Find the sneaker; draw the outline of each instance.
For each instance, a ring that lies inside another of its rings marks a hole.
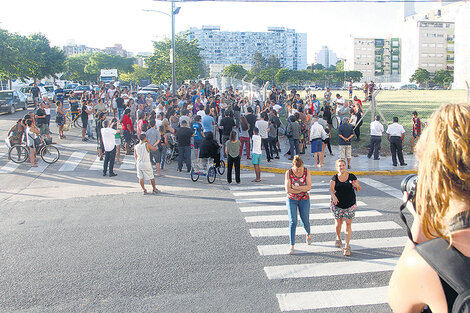
[[[274,159],[281,159],[279,158],[281,157],[278,156],[274,157]]]
[[[112,177],[117,176],[117,174],[115,173],[110,173],[109,176]]]
[[[409,164],[406,163],[402,163],[404,164],[400,164],[400,166],[407,166]]]
[[[290,248],[287,254],[290,255],[294,255],[295,251],[292,247],[291,250]]]

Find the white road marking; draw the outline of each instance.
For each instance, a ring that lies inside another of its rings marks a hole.
[[[245,221],[248,223],[264,222],[283,221],[289,221],[287,213],[283,215],[273,215],[253,216],[249,216],[245,217]],[[370,217],[383,215],[381,213],[375,210],[367,210],[363,211],[356,211],[355,217]],[[310,214],[310,220],[333,219],[332,213],[328,212],[326,213],[322,213]]]
[[[250,196],[258,196],[265,195],[263,196],[272,195],[277,195],[281,194],[286,195],[286,193],[284,190],[280,190],[276,191],[268,190],[270,191],[252,191],[234,192],[233,195],[237,197]],[[328,188],[320,188],[316,189],[311,189],[310,193],[326,193],[330,192]]]
[[[255,178],[256,176],[254,172],[252,173],[244,173],[239,176],[242,178]],[[274,173],[262,173],[261,175],[261,179],[268,178],[276,177]]]
[[[239,199],[235,199],[238,204],[249,203],[274,203],[276,202],[281,203],[285,203],[287,197],[285,196],[283,197],[279,197],[265,198],[261,197],[253,198]],[[321,200],[330,199],[331,197],[329,194],[327,195],[310,195],[310,199],[313,200]]]
[[[68,159],[62,166],[59,170],[59,172],[67,172],[74,171],[75,169],[85,156],[88,153],[85,151],[77,151],[72,153]]]
[[[351,250],[353,251],[371,249],[384,249],[400,247],[404,246],[408,238],[405,236],[401,237],[390,237],[378,238],[356,239],[351,240]],[[304,243],[295,244],[295,254],[315,253],[340,252],[341,250],[337,247],[335,247],[335,241],[321,242],[317,242],[313,241],[311,246]],[[263,256],[286,255],[289,246],[286,240],[286,244],[276,245],[261,245],[257,246],[259,254]]]
[[[368,259],[347,261],[343,262],[320,263],[302,264],[293,264],[277,266],[270,266],[263,268],[269,280],[270,279],[306,278],[326,276],[343,275],[347,275],[363,273],[377,272],[392,271],[396,265],[399,258]]]
[[[356,223],[353,224],[353,229],[355,232],[360,231],[389,230],[392,229],[401,229],[401,226],[396,223],[392,221],[384,221],[380,222]],[[249,230],[252,237],[265,237],[288,236],[289,234],[289,228],[255,228]],[[315,225],[310,227],[312,234],[327,233],[335,233],[335,229],[334,225]],[[296,232],[299,234],[304,233],[299,229],[303,227],[298,224],[299,231]]]
[[[43,162],[38,162],[38,166],[36,167],[32,167],[27,171],[29,172],[36,173],[40,173],[44,172],[44,171],[49,165],[48,163],[41,161]]]
[[[4,165],[0,170],[0,173],[4,174],[11,173],[16,170],[19,166],[20,164],[15,163],[12,161],[10,161]],[[29,160],[27,160],[28,163],[25,164],[29,164]]]
[[[136,167],[135,163],[135,159],[134,155],[125,155],[123,162],[121,165],[119,169],[122,170],[131,169],[135,169]]]
[[[274,189],[279,188],[284,189],[284,184],[279,184],[277,185],[263,185],[243,186],[230,186],[230,190],[235,191],[251,190],[255,190],[260,189],[260,190],[265,189]],[[328,186],[328,183],[312,183],[312,187],[323,187]]]
[[[103,170],[103,162],[105,161],[100,161],[100,158],[98,157],[97,156],[94,162],[90,167],[89,169],[90,171],[94,171]]]
[[[386,193],[396,198],[401,199],[402,199],[403,195],[401,191],[398,189],[373,179],[365,177],[361,177],[360,182],[363,182],[368,185]]]
[[[387,296],[388,286],[383,287],[363,288],[322,291],[292,293],[276,294],[281,311],[305,310],[324,309],[326,308],[343,307],[365,305],[370,305],[387,303]]]
[[[245,213],[252,212],[257,212],[278,211],[286,211],[286,207],[285,202],[281,205],[265,206],[251,206],[239,207],[240,211]],[[329,209],[330,206],[330,202],[323,202],[319,203],[311,202],[311,209],[314,208]],[[356,201],[357,206],[366,206],[365,202],[360,201]]]

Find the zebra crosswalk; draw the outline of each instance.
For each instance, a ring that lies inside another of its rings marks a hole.
[[[333,308],[348,307],[348,312],[363,312],[363,306],[372,306],[371,311],[382,312],[387,302],[387,287],[388,279],[384,280],[382,275],[390,275],[397,263],[399,255],[408,238],[403,235],[402,227],[394,221],[388,220],[379,209],[360,200],[356,202],[358,206],[353,224],[353,237],[351,241],[352,257],[344,257],[339,248],[335,247],[335,229],[332,215],[329,210],[329,201],[328,182],[312,183],[310,219],[313,242],[311,246],[305,243],[305,231],[299,226],[296,235],[304,240],[295,244],[295,258],[287,255],[289,248],[289,239],[288,217],[285,203],[286,197],[283,185],[234,186],[230,186],[231,191],[248,226],[249,232],[257,246],[257,251],[263,259],[265,276],[272,282],[282,287],[276,288],[276,298],[282,312],[294,311],[319,310],[323,312],[334,312]],[[365,183],[398,198],[400,193],[397,189],[369,178]],[[300,280],[307,290],[279,290],[291,285],[283,282]],[[348,284],[345,277],[358,276],[358,280],[367,277],[370,281],[369,285]],[[328,287],[321,283],[326,279],[335,279],[342,282],[336,287]],[[378,274],[382,279],[373,280]]]

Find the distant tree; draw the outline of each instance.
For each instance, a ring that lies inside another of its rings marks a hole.
[[[337,61],[336,64],[336,71],[344,71],[344,62],[345,64],[344,60],[341,59]]]
[[[177,35],[175,39],[175,51],[176,81],[179,82],[190,79],[195,79],[204,74],[204,65],[200,53],[200,49],[197,44],[196,40],[188,42],[185,35]],[[154,54],[146,60],[146,63],[152,76],[152,80],[156,83],[171,82],[171,68],[170,57],[171,39],[166,39],[162,41],[154,42]]]
[[[312,69],[315,70],[322,70],[326,68],[321,64],[317,63],[316,63],[312,65]]]
[[[31,60],[27,57],[27,52],[29,48],[28,41],[26,37],[16,34],[12,34],[5,30],[0,29],[0,78],[12,80],[18,78],[23,79],[27,78],[29,74],[28,69],[32,64]]]
[[[253,56],[253,65],[252,72],[256,74],[258,74],[258,73],[266,68],[267,61],[266,60],[261,53],[257,52],[255,52]]]
[[[89,58],[89,61],[85,67],[85,73],[92,75],[94,75],[95,79],[99,77],[101,69],[117,69],[119,73],[123,72],[124,73],[133,72],[133,65],[135,62],[135,58],[128,58],[122,57],[118,55],[112,55],[102,52],[92,54]]]
[[[136,64],[132,65],[133,69],[131,72],[125,73],[120,73],[119,75],[119,79],[126,82],[138,84],[143,80],[150,80],[151,78],[150,72],[149,72],[148,68],[143,67]]]
[[[274,77],[276,82],[279,83],[285,83],[289,81],[289,80],[292,76],[292,71],[288,69],[284,68],[282,68],[278,70]]]
[[[344,77],[346,81],[350,81],[359,82],[362,78],[363,75],[362,72],[358,71],[345,71],[344,73]]]
[[[236,78],[241,79],[246,76],[248,72],[242,65],[236,64],[232,64],[224,68],[223,74],[227,76]]]
[[[435,72],[435,74],[432,80],[433,82],[442,86],[446,86],[450,85],[453,81],[453,71],[443,69]]]
[[[275,55],[271,55],[267,58],[266,63],[266,67],[269,69],[276,69],[276,70],[281,68],[281,64],[279,58],[278,59]]]
[[[85,72],[85,68],[89,62],[91,54],[76,54],[68,57],[66,61],[66,69],[65,78],[72,81],[95,81],[97,77],[96,75]]]
[[[428,86],[428,84],[431,78],[430,72],[425,69],[421,68],[418,68],[412,76],[411,75],[410,82],[416,82],[421,85],[425,85]]]

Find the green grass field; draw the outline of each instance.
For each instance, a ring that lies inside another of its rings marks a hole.
[[[435,110],[443,104],[454,103],[462,103],[466,102],[466,90],[383,90],[376,96],[377,107],[383,114],[387,123],[383,122],[386,131],[387,124],[391,123],[394,116],[399,117],[399,123],[403,125],[407,133],[404,142],[404,151],[410,151],[410,143],[412,124],[412,112],[416,110],[422,122],[426,122]],[[369,142],[369,127],[371,119],[371,114],[370,112],[365,115],[361,131],[361,142],[353,142],[353,149],[358,153],[364,153],[367,149]],[[382,143],[382,153],[389,153],[389,146],[384,135]],[[339,90],[341,91],[332,90],[333,97],[338,93],[346,99],[349,98],[348,91]],[[361,90],[356,90],[352,93],[362,100],[365,97]],[[332,143],[337,144],[337,133],[334,129],[332,132]],[[324,91],[317,91],[316,94],[320,101],[323,102],[323,95]],[[365,113],[369,107],[369,101],[362,104]]]

